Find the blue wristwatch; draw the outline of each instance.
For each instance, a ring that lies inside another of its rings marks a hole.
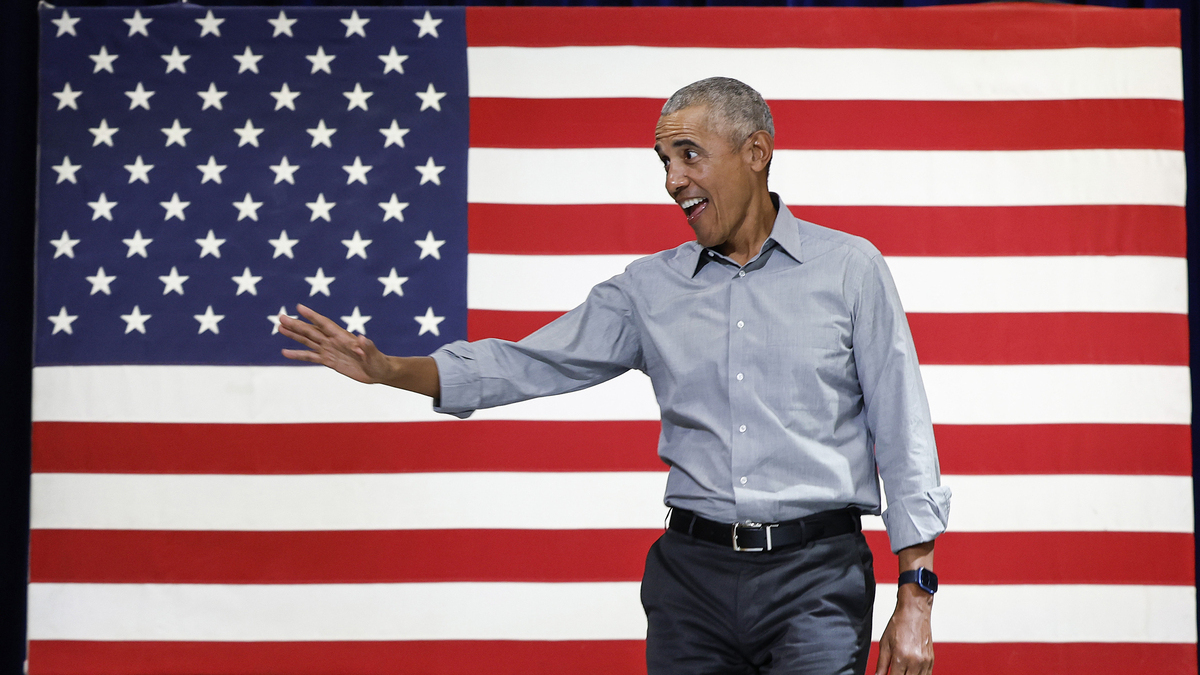
[[[915,583],[922,590],[930,594],[936,593],[938,586],[938,578],[932,571],[922,567],[916,570],[912,570],[901,573],[898,578],[898,585],[902,585],[910,583]]]

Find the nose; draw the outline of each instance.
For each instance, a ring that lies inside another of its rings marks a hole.
[[[688,185],[690,181],[687,175],[686,168],[683,164],[669,161],[666,172],[666,188],[669,194],[673,196]]]

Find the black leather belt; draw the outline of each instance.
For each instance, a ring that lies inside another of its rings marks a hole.
[[[820,512],[803,518],[776,523],[721,523],[704,518],[687,509],[671,508],[668,529],[705,541],[731,548],[736,551],[767,551],[793,546],[800,546],[824,538],[861,531],[860,511],[852,508]]]

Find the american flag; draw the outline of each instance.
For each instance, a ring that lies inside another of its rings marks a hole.
[[[179,7],[43,10],[32,519],[28,637],[31,673],[618,673],[642,671],[644,621],[637,592],[645,550],[662,529],[664,468],[654,455],[659,416],[646,379],[636,372],[587,391],[481,412],[465,423],[434,416],[427,400],[282,361],[271,317],[302,300],[396,354],[426,353],[452,338],[520,337],[578,303],[589,288],[635,258],[690,238],[650,147],[660,104],[677,87],[713,74],[741,78],[771,102],[779,134],[770,184],[799,217],[868,237],[886,254],[911,322],[935,422],[945,482],[956,492],[950,531],[938,540],[935,633],[939,673],[1196,672],[1184,198],[1183,117],[1178,12],[999,6],[912,10],[203,8]],[[892,610],[895,567],[879,519],[867,519],[878,575],[877,638]]]

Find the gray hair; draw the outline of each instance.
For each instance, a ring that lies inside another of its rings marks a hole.
[[[735,147],[739,146],[755,132],[762,130],[774,137],[775,133],[773,119],[769,108],[761,95],[753,88],[738,80],[725,77],[711,77],[688,85],[680,89],[669,98],[662,109],[661,117],[692,106],[705,105],[718,117],[717,123]]]

